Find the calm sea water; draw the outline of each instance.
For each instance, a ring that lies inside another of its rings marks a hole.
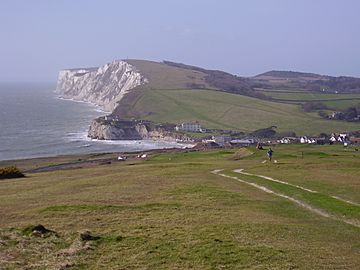
[[[143,150],[176,147],[183,147],[183,145],[172,143],[168,143],[152,141],[104,141],[90,140],[87,136],[87,131],[91,120],[106,114],[94,106],[90,104],[59,99],[53,92],[55,85],[47,84],[3,84],[0,84],[0,160],[16,159],[72,154],[103,152],[127,152]]]

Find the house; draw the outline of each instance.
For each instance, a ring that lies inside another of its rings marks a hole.
[[[178,131],[195,132],[204,132],[204,131],[201,126],[199,122],[195,121],[197,122],[185,122],[178,125],[176,125],[175,130]]]
[[[333,133],[330,138],[329,140],[331,143],[335,143],[337,142],[341,143],[348,142],[349,140],[348,134],[345,133],[341,133],[338,135],[334,133]]]
[[[212,136],[212,141],[221,146],[223,146],[231,141],[231,137],[225,136]]]
[[[338,119],[340,120],[344,118],[344,113],[338,111],[334,111],[329,117],[329,118],[334,119]]]
[[[340,133],[339,136],[340,137],[342,138],[342,141],[347,140],[348,140],[348,134],[346,133]]]
[[[315,138],[317,137],[309,138],[305,136],[304,136],[300,138],[300,143],[303,144],[307,143],[308,144],[321,144],[321,145],[325,144],[326,140],[327,139],[323,137]],[[336,139],[335,140],[336,142]]]
[[[336,134],[334,134],[330,137],[329,141],[333,143],[337,142],[338,139],[337,138]]]
[[[236,146],[249,146],[255,143],[255,140],[253,139],[235,139],[230,141],[230,144]]]
[[[281,139],[277,142],[280,142],[282,144],[287,144],[294,143],[298,141],[298,138],[294,137],[285,137]]]

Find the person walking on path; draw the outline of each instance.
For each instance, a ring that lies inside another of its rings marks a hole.
[[[267,155],[269,159],[270,163],[272,161],[273,151],[270,147],[268,151],[267,150]]]

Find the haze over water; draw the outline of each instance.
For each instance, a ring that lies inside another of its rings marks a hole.
[[[85,103],[59,99],[54,93],[55,85],[42,83],[43,84],[25,83],[8,84],[0,83],[0,160],[27,158],[61,155],[68,154],[79,154],[101,152],[127,152],[169,147],[180,146],[179,144],[148,141],[115,141],[109,142],[90,140],[87,136],[88,127],[92,119],[106,114],[93,105]]]

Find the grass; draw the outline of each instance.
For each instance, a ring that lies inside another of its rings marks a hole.
[[[359,130],[360,124],[341,121],[329,121],[320,117],[317,113],[306,113],[300,108],[301,103],[308,101],[320,101],[325,103],[333,110],[346,108],[346,106],[360,104],[360,94],[327,94],[308,92],[282,90],[276,91],[268,91],[264,90],[258,91],[274,98],[275,102],[218,91],[206,82],[206,76],[204,72],[180,68],[150,61],[136,60],[126,60],[131,64],[137,67],[144,76],[148,79],[149,83],[138,87],[123,97],[113,114],[126,119],[142,119],[151,120],[158,123],[176,123],[192,121],[200,121],[205,128],[212,129],[222,129],[249,132],[272,126],[277,126],[279,132],[294,132],[300,135],[317,135],[324,133],[342,132]]]
[[[232,172],[228,172],[228,174],[238,177],[251,183],[256,183],[271,189],[271,190],[291,197],[297,199],[301,200],[303,202],[307,203],[317,209],[321,209],[328,213],[340,218],[345,218],[350,220],[355,219],[360,220],[360,206],[350,204],[339,200],[334,198],[329,195],[320,193],[313,193],[298,189],[298,188],[284,184],[276,182],[269,181],[260,177],[252,176],[240,175]]]
[[[356,269],[360,262],[360,228],[315,214],[283,198],[276,197],[239,182],[209,173],[215,169],[223,169],[230,174],[233,169],[242,168],[249,172],[268,176],[316,190],[321,194],[310,194],[294,188],[273,183],[257,177],[247,177],[247,181],[257,182],[297,198],[340,217],[344,215],[354,220],[360,220],[359,209],[333,199],[329,196],[335,195],[360,203],[359,169],[360,159],[358,152],[338,146],[304,146],[291,145],[274,147],[274,157],[279,163],[261,163],[265,158],[265,152],[254,148],[230,149],[173,153],[153,154],[149,160],[129,166],[129,161],[85,168],[29,174],[27,178],[18,181],[4,180],[0,183],[0,265],[5,269],[50,269],[63,267],[67,269]],[[23,234],[22,230],[31,224],[41,224],[59,234],[43,238]],[[79,242],[79,231],[89,230],[99,239],[86,243]],[[66,162],[66,157],[49,159],[51,163]],[[37,160],[23,161],[23,166],[31,167]],[[69,161],[75,157],[68,157]]]
[[[286,91],[262,91],[260,92],[264,94],[272,97],[275,99],[292,100],[296,101],[299,100],[307,101],[326,100],[331,100],[352,99],[356,99],[360,100],[360,94],[344,94],[340,93],[340,94],[331,93],[311,92]]]
[[[345,94],[341,93],[337,94],[333,93],[309,92],[300,91],[280,90],[259,90],[259,92],[271,97],[276,100],[281,101],[287,103],[301,103],[313,101],[314,102],[320,102],[324,104],[329,108],[333,110],[343,110],[353,106],[356,106],[360,104],[360,94]]]
[[[133,114],[137,114],[138,118],[151,120],[157,122],[171,122],[176,123],[186,121],[200,121],[206,128],[227,129],[249,132],[262,128],[273,126],[277,126],[277,131],[293,131],[300,135],[317,135],[323,132],[330,133],[344,131],[358,130],[360,126],[358,123],[351,123],[340,121],[330,121],[323,119],[315,113],[304,113],[299,106],[294,104],[286,104],[261,100],[244,96],[209,90],[152,90],[145,92],[127,112],[129,118]]]
[[[358,99],[351,99],[347,100],[333,100],[323,101],[322,103],[326,105],[329,109],[330,108],[337,110],[343,110],[353,107],[359,106],[360,102],[360,100]]]
[[[198,84],[202,85],[206,87],[210,87],[205,81],[206,74],[202,72],[179,68],[171,66],[161,63],[150,61],[127,59],[126,61],[132,65],[136,66],[140,71],[150,82],[151,88],[156,89],[171,89],[188,88],[188,84]],[[147,85],[143,86],[148,89]]]

